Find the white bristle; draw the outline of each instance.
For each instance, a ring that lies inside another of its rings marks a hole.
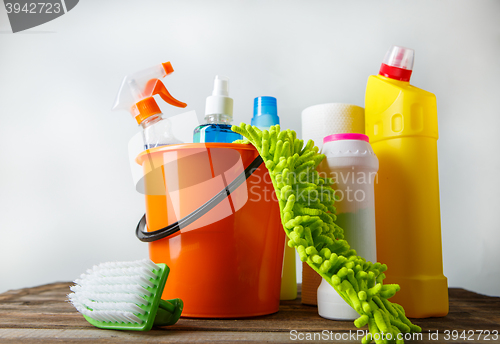
[[[91,300],[83,298],[78,298],[76,301],[88,307],[95,311],[111,311],[115,310],[117,311],[145,314],[145,311],[134,303],[124,302],[115,302],[117,301],[110,302],[95,302]]]
[[[139,285],[145,287],[154,287],[155,285],[154,281],[150,281],[148,276],[144,277],[140,275],[134,276],[121,276],[103,277],[92,275],[86,275],[89,277],[75,280],[75,282],[82,286],[93,285],[115,285],[128,284]]]
[[[129,276],[142,275],[147,276],[151,278],[156,278],[156,275],[150,270],[146,268],[142,267],[133,267],[129,268],[117,268],[113,269],[109,268],[103,268],[95,270],[94,271],[95,274],[101,276]]]
[[[149,296],[151,295],[151,292],[147,289],[139,285],[129,285],[125,284],[123,285],[91,285],[85,286],[85,291],[97,293],[125,293],[142,295]],[[82,288],[79,284],[70,288],[74,293],[77,290],[82,290]]]
[[[117,293],[101,292],[95,293],[97,292],[81,291],[70,289],[76,293],[80,299],[87,299],[96,302],[125,302],[132,303],[138,305],[149,305],[148,301],[142,297],[136,294],[128,293]]]
[[[149,269],[150,270],[159,270],[159,267],[149,259],[143,259],[145,260],[140,260],[129,262],[112,262],[102,263],[98,265],[94,266],[94,269],[107,268],[123,268],[140,267],[144,267]]]
[[[85,274],[81,275],[80,279],[75,280],[76,285],[69,287],[73,293],[68,295],[69,300],[79,312],[95,320],[107,322],[143,323],[137,315],[146,313],[140,306],[149,304],[145,298],[152,294],[146,287],[153,287],[158,283],[157,276],[152,272],[161,268],[148,259],[131,262],[112,262],[96,265]]]
[[[114,322],[137,323],[142,323],[142,320],[134,314],[129,312],[115,311],[91,311],[86,308],[78,308],[77,306],[77,310],[81,313],[91,318],[99,321],[108,322]]]

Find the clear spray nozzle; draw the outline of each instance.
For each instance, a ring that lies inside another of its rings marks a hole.
[[[170,74],[174,71],[170,62],[166,62],[130,75],[124,77],[114,104],[112,110],[124,110],[129,111],[139,124],[145,119],[153,115],[161,112],[153,96],[157,94],[166,102],[171,105],[184,108],[188,105],[176,99],[170,94],[161,80],[159,80]]]

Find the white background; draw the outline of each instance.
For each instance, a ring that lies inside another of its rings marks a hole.
[[[147,256],[147,244],[139,242],[133,231],[144,210],[143,197],[134,191],[129,168],[127,143],[138,129],[129,114],[109,111],[123,76],[167,60],[172,62],[176,72],[166,80],[167,87],[175,97],[190,104],[186,110],[196,110],[200,120],[216,73],[230,76],[235,122],[250,121],[254,97],[265,94],[277,97],[282,126],[300,131],[300,112],[310,105],[331,102],[344,102],[363,106],[366,81],[370,74],[376,74],[386,50],[394,44],[410,47],[417,51],[412,83],[437,95],[440,131],[439,150],[444,271],[450,286],[466,288],[481,293],[500,296],[500,153],[500,117],[498,100],[500,93],[500,2],[496,1],[251,1],[97,1],[85,0],[59,19],[24,32],[11,34],[4,7],[0,11],[0,167],[0,291],[74,279],[93,264],[106,261],[139,259]],[[167,115],[184,111],[161,105]]]

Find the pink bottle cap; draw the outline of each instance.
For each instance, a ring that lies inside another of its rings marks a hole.
[[[327,136],[323,139],[323,144],[327,143],[328,142],[342,140],[361,140],[366,142],[370,142],[368,136],[363,134],[357,133],[341,133],[339,134],[334,134]]]

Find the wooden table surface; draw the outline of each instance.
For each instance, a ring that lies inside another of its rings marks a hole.
[[[0,295],[0,343],[88,343],[92,342],[105,343],[209,343],[220,342],[231,343],[236,342],[259,343],[267,342],[276,343],[318,343],[360,343],[358,339],[336,340],[335,335],[339,336],[343,334],[345,339],[350,330],[354,335],[357,330],[351,322],[335,321],[326,320],[318,316],[316,307],[300,304],[300,297],[293,301],[282,301],[279,312],[271,315],[245,319],[231,320],[181,319],[173,326],[154,329],[148,332],[103,330],[93,327],[65,300],[71,283],[56,283],[37,287],[9,291]],[[492,334],[487,341],[484,335],[478,340],[481,331],[500,331],[500,298],[484,296],[461,289],[450,290],[450,314],[443,318],[415,319],[414,322],[423,328],[423,339],[407,340],[406,343],[500,343],[500,337],[495,339]],[[293,329],[305,336],[328,330],[328,339],[324,337],[317,340],[300,340],[290,333]],[[447,338],[444,330],[471,331],[476,331],[474,336],[467,335],[468,340]],[[439,340],[429,339],[429,331],[434,332],[439,330]]]

